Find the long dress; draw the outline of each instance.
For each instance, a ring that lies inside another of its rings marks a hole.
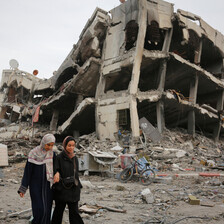
[[[50,224],[51,212],[53,197],[52,191],[50,187],[50,183],[51,182],[47,181],[46,174],[46,164],[38,165],[31,163],[27,161],[23,176],[21,185],[19,189],[19,192],[25,193],[29,186],[29,188],[32,206],[33,217],[32,224]]]

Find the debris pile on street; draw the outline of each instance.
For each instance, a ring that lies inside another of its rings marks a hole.
[[[141,185],[135,177],[126,183],[120,183],[116,176],[121,170],[122,157],[129,154],[131,147],[131,137],[128,143],[124,148],[121,142],[107,140],[103,141],[98,140],[95,133],[79,136],[76,151],[80,158],[87,153],[94,152],[99,154],[104,152],[111,153],[117,157],[116,163],[113,163],[112,176],[102,172],[81,172],[81,180],[83,185],[83,189],[81,194],[80,209],[81,214],[86,224],[91,223],[109,223],[114,224],[120,222],[137,223],[141,224],[152,223],[173,223],[183,218],[182,223],[189,223],[190,218],[197,222],[221,224],[224,216],[223,210],[224,204],[224,174],[221,166],[224,162],[223,153],[223,143],[221,140],[217,143],[199,133],[193,138],[182,129],[175,129],[171,130],[166,130],[159,143],[154,143],[149,139],[139,140],[135,148],[135,154],[139,156],[144,155],[152,165],[158,170],[155,182],[147,186]],[[43,126],[30,141],[23,137],[14,140],[6,139],[2,143],[8,146],[9,166],[1,168],[1,181],[0,183],[2,203],[0,206],[0,223],[6,223],[10,224],[14,223],[23,224],[27,223],[31,216],[29,194],[28,192],[24,199],[19,198],[17,191],[19,187],[28,153],[34,146],[38,144],[44,131]],[[56,143],[55,151],[59,152],[62,148],[60,142]],[[68,223],[68,211],[66,210],[64,218],[64,223]],[[203,172],[210,175],[197,175]]]

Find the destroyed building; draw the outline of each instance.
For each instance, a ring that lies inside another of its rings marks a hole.
[[[212,135],[214,140],[218,140],[220,135],[223,131],[223,96],[224,86],[223,77],[224,37],[221,33],[210,26],[200,17],[189,12],[181,10],[174,12],[173,4],[160,0],[129,0],[108,12],[97,8],[86,24],[77,43],[73,45],[71,51],[51,78],[47,80],[42,80],[31,74],[22,71],[17,68],[7,70],[3,70],[0,98],[0,118],[2,123],[30,120],[33,124],[37,122],[48,126],[51,131],[59,135],[65,135],[69,134],[75,136],[96,132],[99,139],[115,139],[119,129],[127,130],[131,132],[133,139],[139,137],[139,120],[144,117],[162,133],[165,128],[181,127],[187,129],[189,134],[194,136],[196,131]]]

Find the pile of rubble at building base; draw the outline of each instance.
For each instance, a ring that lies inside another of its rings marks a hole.
[[[92,154],[94,160],[104,157],[103,161],[107,160],[111,160],[111,166],[117,168],[121,167],[121,155],[129,153],[135,153],[141,156],[144,156],[151,162],[152,166],[156,168],[160,171],[169,171],[176,170],[183,171],[190,170],[203,171],[216,169],[223,170],[224,168],[224,157],[223,153],[224,145],[224,140],[220,139],[217,143],[201,134],[196,134],[194,138],[186,132],[186,129],[165,129],[160,142],[155,143],[148,138],[143,142],[140,139],[133,144],[130,133],[126,132],[120,136],[121,141],[112,141],[108,140],[101,141],[96,137],[96,133],[94,132],[90,134],[81,136],[77,140],[77,147],[75,150],[79,157],[86,154]],[[0,135],[1,143],[7,146],[8,149],[9,163],[16,162],[26,159],[30,150],[40,143],[41,137],[48,132],[48,127],[41,126],[33,128],[32,129],[26,122],[18,124],[13,123],[8,126],[0,128]],[[54,151],[60,152],[62,149],[61,143],[58,139]],[[123,136],[126,142],[123,145],[122,138]],[[60,135],[56,137],[60,139]]]

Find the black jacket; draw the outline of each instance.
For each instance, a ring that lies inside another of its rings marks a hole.
[[[54,199],[59,200],[66,202],[76,202],[80,200],[80,190],[82,186],[79,179],[78,172],[79,171],[78,160],[76,156],[71,159],[68,156],[65,152],[66,151],[62,151],[56,158],[54,162],[54,174],[59,171],[60,177],[60,182],[53,185]],[[74,161],[76,165],[76,171],[74,174]],[[74,177],[78,181],[77,185],[75,184]]]

